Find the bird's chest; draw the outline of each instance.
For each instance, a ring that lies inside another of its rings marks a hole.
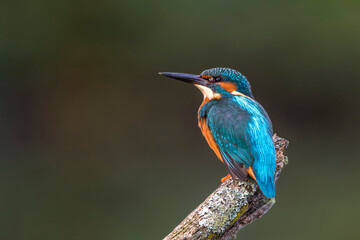
[[[198,115],[198,125],[203,135],[210,147],[215,153],[220,160],[223,161],[220,154],[218,145],[217,145],[213,136],[208,126],[207,121],[207,114],[212,105],[216,103],[214,100],[210,101],[208,99],[204,99],[204,100],[200,107],[199,106]]]
[[[198,125],[202,132],[206,139],[206,137],[204,133],[208,131],[209,130],[207,126],[206,119],[207,121],[207,114],[210,108],[209,104],[210,102],[211,101],[207,98],[206,97],[200,106],[198,110]]]
[[[198,121],[205,120],[207,117],[207,115],[211,107],[215,104],[217,100],[210,100],[207,98],[206,97],[200,106],[198,110]]]

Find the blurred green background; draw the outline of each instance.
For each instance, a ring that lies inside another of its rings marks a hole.
[[[197,126],[196,113],[202,99],[201,93],[193,87],[158,75],[159,71],[198,73],[205,69],[221,66],[234,68],[246,75],[251,83],[255,97],[267,110],[273,122],[275,132],[291,141],[287,153],[290,163],[277,183],[277,203],[266,216],[239,232],[238,239],[360,239],[359,221],[360,205],[359,149],[360,31],[360,2],[348,0],[290,1],[281,0],[267,1],[242,0],[238,1],[167,1],[163,0],[139,1],[11,1],[0,1],[0,128],[1,132],[0,189],[0,239],[107,239],[160,239],[167,235],[178,223],[219,185],[220,178],[226,175],[226,171],[207,145]]]

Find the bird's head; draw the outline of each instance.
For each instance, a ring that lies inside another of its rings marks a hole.
[[[236,95],[245,95],[249,97],[253,98],[250,85],[245,76],[235,70],[227,68],[213,68],[204,71],[198,75],[181,73],[165,72],[161,72],[160,74],[165,76],[195,85],[203,93],[205,98],[211,99],[229,96]]]

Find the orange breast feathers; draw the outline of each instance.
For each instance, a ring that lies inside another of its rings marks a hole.
[[[198,125],[201,130],[202,133],[210,147],[215,153],[218,158],[223,162],[219,149],[219,148],[214,139],[208,127],[206,122],[206,118],[201,118],[203,119],[199,119]],[[200,110],[205,103],[209,102],[209,98],[205,98],[202,104],[200,105],[199,110],[200,112]]]
[[[223,162],[219,149],[219,148],[214,139],[206,123],[206,119],[201,119],[199,122],[199,126],[202,132],[202,133],[210,147],[215,153],[219,159]]]

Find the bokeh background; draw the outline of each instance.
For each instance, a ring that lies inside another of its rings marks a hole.
[[[291,141],[287,153],[290,163],[277,183],[277,203],[266,216],[242,230],[237,237],[242,239],[360,239],[359,221],[360,205],[359,149],[360,31],[360,2],[348,0],[288,1],[283,0],[265,1],[244,0],[238,1],[167,1],[163,0],[143,1],[106,0],[102,1],[0,1],[0,130],[1,134],[0,187],[0,239],[87,239],[161,239],[166,235],[219,185],[219,179],[227,174],[225,169],[210,150],[197,127],[196,112],[202,100],[202,94],[194,87],[157,75],[159,71],[198,73],[211,67],[224,66],[234,68],[246,75],[251,83],[255,97],[267,110],[273,122],[275,132]]]

